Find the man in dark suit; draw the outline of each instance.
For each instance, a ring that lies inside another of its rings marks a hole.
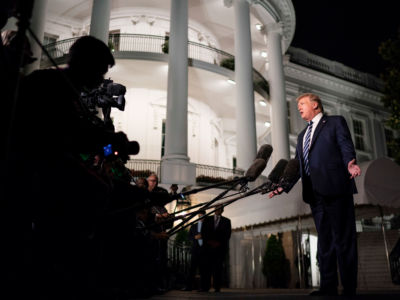
[[[186,291],[191,291],[195,285],[195,277],[197,269],[199,269],[201,280],[205,281],[204,280],[204,276],[203,241],[201,234],[201,232],[203,221],[202,216],[203,218],[206,212],[203,210],[199,210],[198,215],[199,221],[195,223],[190,227],[189,234],[189,238],[192,244],[191,249],[191,263],[190,267],[189,274],[186,286],[183,290]]]
[[[213,276],[213,286],[216,292],[220,292],[222,277],[223,262],[228,251],[229,247],[229,241],[231,234],[231,223],[229,219],[222,216],[223,206],[221,205],[217,207],[214,216],[210,216],[204,219],[201,234],[204,245],[204,257],[206,268],[204,276],[204,281],[202,277],[202,291],[209,291],[211,284],[211,276]]]
[[[300,166],[298,176],[286,187],[279,187],[270,194],[270,198],[284,191],[288,193],[301,176],[303,191],[303,200],[310,205],[318,235],[318,259],[321,277],[320,289],[311,293],[310,295],[336,295],[338,283],[337,268],[338,263],[344,295],[354,295],[357,283],[357,246],[353,194],[357,192],[354,177],[361,175],[361,170],[355,162],[356,154],[349,130],[344,118],[340,116],[327,116],[323,114],[323,108],[320,98],[316,95],[307,93],[297,97],[298,109],[302,117],[309,125],[299,134],[295,157],[299,162]]]
[[[167,251],[168,249],[168,237],[165,231],[173,226],[173,221],[167,223],[163,223],[171,218],[166,208],[162,204],[158,204],[151,207],[151,211],[152,217],[155,222],[160,224],[152,228],[151,232],[152,236],[156,239],[155,247],[154,252],[155,250],[156,261],[154,273],[154,277],[157,286],[156,291],[158,293],[164,293],[168,288],[169,284],[168,263],[167,265],[168,259]],[[148,191],[151,193],[164,193],[168,196],[168,191],[163,188],[158,186],[159,181],[158,177],[155,173],[151,173],[147,178],[148,184]]]

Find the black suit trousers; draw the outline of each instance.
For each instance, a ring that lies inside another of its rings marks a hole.
[[[222,280],[223,264],[227,251],[223,247],[219,247],[215,248],[207,247],[205,250],[205,256],[204,258],[206,262],[205,278],[204,282],[202,279],[203,289],[208,290],[211,286],[211,276],[213,279],[213,285],[214,289],[218,290],[221,288]]]
[[[192,249],[191,254],[191,262],[187,284],[187,287],[192,289],[196,287],[195,277],[197,271],[198,269],[201,277],[201,280],[204,280],[205,265],[204,256],[203,251],[204,253],[203,247],[198,246],[194,246]],[[194,243],[198,243],[197,239]]]
[[[314,193],[314,198],[310,203],[312,213],[318,234],[318,259],[321,277],[321,289],[326,290],[336,290],[338,285],[337,267],[339,267],[340,276],[342,285],[345,290],[352,291],[356,290],[357,280],[357,244],[353,195],[346,195],[331,197],[324,196]]]

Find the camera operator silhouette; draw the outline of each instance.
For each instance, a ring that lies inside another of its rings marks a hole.
[[[17,202],[23,215],[31,219],[35,229],[35,238],[32,248],[32,262],[35,273],[23,275],[33,278],[33,285],[39,295],[57,298],[62,295],[67,298],[78,293],[92,293],[94,290],[97,244],[95,240],[97,222],[109,205],[112,186],[94,171],[86,166],[83,159],[89,154],[101,153],[104,145],[118,145],[119,152],[123,154],[128,147],[128,141],[124,132],[114,133],[97,122],[80,100],[81,92],[98,87],[103,81],[104,75],[115,62],[110,50],[102,41],[90,36],[85,36],[77,40],[70,48],[67,68],[60,69],[36,70],[21,81],[12,134],[10,163],[13,167],[8,170],[9,184],[7,190]]]

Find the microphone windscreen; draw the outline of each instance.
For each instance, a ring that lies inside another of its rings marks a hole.
[[[246,172],[245,175],[246,179],[249,181],[254,181],[262,172],[265,168],[267,164],[266,160],[265,160],[261,158],[256,158],[253,163]]]
[[[130,141],[129,143],[128,141],[128,154],[133,155],[134,155],[138,154],[140,150],[140,146],[138,142],[134,141]]]
[[[290,159],[284,171],[282,176],[281,181],[290,182],[294,181],[297,177],[298,179],[299,167],[299,161],[296,159]]]
[[[271,145],[265,144],[261,146],[258,152],[257,151],[256,159],[264,159],[267,163],[272,153],[273,149]]]
[[[283,174],[286,167],[288,163],[288,161],[284,159],[280,159],[268,176],[268,180],[273,183],[278,183]]]

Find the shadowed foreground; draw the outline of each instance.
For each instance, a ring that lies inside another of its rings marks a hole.
[[[278,299],[280,300],[289,299],[350,299],[346,297],[341,296],[319,297],[311,297],[308,295],[312,290],[298,289],[257,289],[253,290],[247,289],[222,289],[220,293],[215,293],[213,292],[203,293],[195,291],[188,292],[173,290],[161,295],[155,296],[150,299],[212,299],[216,298],[223,299]],[[398,290],[390,291],[384,290],[372,291],[360,290],[357,295],[351,299],[384,299],[386,300],[393,299],[400,299],[400,286]]]

